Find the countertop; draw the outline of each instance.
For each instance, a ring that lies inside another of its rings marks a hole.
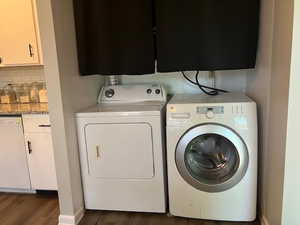
[[[46,103],[30,103],[26,104],[0,104],[0,116],[5,115],[12,115],[31,114],[41,114],[48,113],[48,104]]]

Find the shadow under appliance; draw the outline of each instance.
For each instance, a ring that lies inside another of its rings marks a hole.
[[[158,85],[122,85],[118,86],[107,86],[103,88],[99,96],[98,105],[82,111],[76,114],[77,122],[83,184],[85,203],[86,209],[150,212],[162,213],[166,211],[166,182],[164,156],[164,126],[166,93],[162,87]]]
[[[217,96],[177,95],[172,98],[167,107],[167,140],[170,213],[176,216],[214,220],[235,221],[253,221],[256,217],[257,181],[257,119],[256,104],[243,94],[233,94],[229,93]]]

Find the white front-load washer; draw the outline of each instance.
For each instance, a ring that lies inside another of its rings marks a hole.
[[[232,221],[253,221],[256,217],[257,187],[257,113],[256,104],[249,98],[243,94],[229,93],[217,96],[183,95],[175,95],[167,106],[167,142],[168,180],[170,213],[175,216],[213,220]]]
[[[82,179],[86,209],[149,212],[164,213],[166,210],[166,185],[164,148],[165,120],[165,91],[161,86],[155,85],[122,85],[104,87],[101,92],[99,98],[99,104],[84,110],[76,114],[80,152]]]

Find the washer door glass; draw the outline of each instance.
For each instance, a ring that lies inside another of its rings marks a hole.
[[[234,130],[219,124],[204,124],[190,129],[182,136],[177,145],[175,157],[177,169],[183,179],[189,184],[202,191],[209,192],[221,192],[230,189],[239,183],[245,175],[248,168],[249,160],[249,153],[246,145],[242,139]]]
[[[216,134],[205,134],[197,137],[192,140],[188,145],[185,152],[185,164],[191,175],[202,183],[211,184],[219,184],[223,183],[233,177],[237,170],[240,162],[238,153],[233,143],[226,138],[220,135]]]

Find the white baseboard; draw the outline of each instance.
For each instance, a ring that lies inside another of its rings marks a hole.
[[[266,217],[264,216],[262,216],[261,219],[261,225],[269,225],[269,223]]]
[[[7,193],[13,193],[28,194],[36,194],[36,190],[26,189],[14,189],[0,188],[0,192]]]
[[[59,225],[78,225],[79,223],[82,219],[85,213],[85,212],[84,208],[79,209],[77,212],[76,212],[74,216],[64,215],[60,215],[59,218]]]

